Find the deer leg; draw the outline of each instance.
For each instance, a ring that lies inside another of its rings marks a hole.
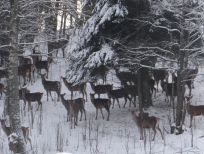
[[[100,111],[103,119],[104,119],[103,112],[102,113],[102,108],[100,108]]]
[[[52,101],[54,101],[53,96],[52,98],[51,90],[49,93],[51,97]]]
[[[108,107],[107,109],[106,109],[108,113],[107,120],[108,121],[109,121],[110,111]]]
[[[116,99],[118,103],[119,109],[120,107],[120,106],[118,98],[116,98]]]
[[[73,91],[71,91],[71,101],[73,98]]]
[[[152,141],[154,141],[156,134],[156,128],[152,128],[154,132],[154,135]]]
[[[143,140],[143,128],[139,128],[140,134],[140,140]]]
[[[190,115],[190,129],[192,127],[192,123],[193,117],[194,116]]]
[[[82,109],[80,110],[81,114],[80,121],[82,120],[83,109],[82,111]]]
[[[46,91],[47,93],[47,102],[49,100],[48,97],[48,91]]]
[[[98,108],[96,108],[96,115],[95,120],[97,120],[98,112]]]
[[[83,109],[84,115],[85,117],[85,121],[86,119],[86,112],[84,108]]]
[[[163,141],[163,138],[164,140],[162,132],[158,124],[157,128],[159,131],[161,135]]]
[[[113,103],[112,110],[114,108],[115,98],[113,98]]]
[[[84,93],[86,97],[86,102],[88,100],[87,95],[86,89],[85,91],[84,89]]]

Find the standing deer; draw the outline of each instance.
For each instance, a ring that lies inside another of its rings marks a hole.
[[[136,73],[128,72],[121,72],[120,73],[119,68],[115,68],[116,75],[119,80],[120,80],[122,86],[123,84],[123,86],[126,85],[128,83],[132,85],[133,83],[136,84],[137,82],[137,74]]]
[[[108,121],[109,121],[110,111],[111,100],[110,99],[98,98],[94,98],[94,94],[90,94],[90,98],[92,103],[96,109],[96,118],[95,118],[97,121],[98,113],[98,109],[100,109],[102,116],[103,120],[104,119],[103,112],[102,113],[102,108],[105,108],[108,113],[107,120]]]
[[[192,98],[192,96],[185,96],[186,102],[186,109],[188,113],[190,116],[190,127],[192,127],[192,121],[194,116],[197,116],[204,115],[204,105],[198,105],[194,106],[196,105],[192,105],[191,106],[190,101]]]
[[[72,85],[74,84],[69,82],[65,79],[67,78],[61,77],[64,83],[67,88],[71,93],[71,100],[73,97],[73,92],[76,91],[80,91],[78,92],[82,93],[84,99],[84,94],[86,96],[86,100],[87,100],[86,85],[86,83],[81,83],[76,85]]]
[[[93,91],[97,94],[98,94],[99,99],[100,98],[100,94],[106,94],[110,93],[111,89],[112,91],[113,85],[108,84],[106,85],[94,85],[94,83],[92,82],[90,82],[91,87]]]
[[[52,99],[52,102],[54,100],[51,94],[52,91],[56,92],[58,97],[57,101],[58,100],[59,101],[60,94],[61,88],[60,82],[58,81],[50,81],[45,79],[46,74],[41,74],[42,83],[45,90],[46,90],[47,96],[47,102],[48,100],[48,95],[49,93]]]
[[[32,149],[31,139],[29,137],[29,127],[22,126],[21,129],[23,133],[23,138],[24,136],[25,143],[27,143],[27,139],[28,140],[31,146]],[[5,120],[6,119],[1,118],[0,120],[2,128],[5,134],[8,136],[12,133],[11,127],[7,126],[6,127]]]
[[[147,128],[150,129],[151,127],[154,132],[154,135],[152,140],[154,141],[156,134],[156,129],[159,130],[160,134],[161,133],[162,140],[163,138],[163,136],[161,130],[159,126],[159,123],[160,119],[154,116],[149,116],[149,114],[147,113],[140,113],[136,111],[133,111],[132,109],[131,114],[133,119],[139,129],[140,133],[140,137],[141,141],[143,139],[144,131],[146,130],[143,130]]]
[[[121,89],[117,89],[111,90],[108,94],[110,99],[111,97],[113,100],[113,104],[112,108],[114,108],[114,105],[115,99],[118,103],[118,105],[120,109],[119,98],[124,98],[125,100],[125,105],[127,101],[127,98],[131,103],[131,99],[128,95],[128,94],[124,88],[119,88]]]
[[[72,123],[73,125],[72,118],[74,118],[74,129],[75,127],[76,125],[77,127],[78,118],[79,110],[81,113],[80,122],[82,119],[82,115],[84,112],[85,119],[86,121],[86,112],[84,107],[85,105],[85,100],[82,98],[76,98],[78,99],[68,100],[68,102],[70,106],[70,112],[71,126],[72,129]]]

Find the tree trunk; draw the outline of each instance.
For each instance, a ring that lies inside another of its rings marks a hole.
[[[7,80],[8,88],[6,100],[7,107],[5,113],[8,113],[10,122],[10,125],[13,133],[17,133],[15,134],[19,137],[18,138],[16,143],[10,143],[9,146],[11,150],[15,153],[27,154],[26,153],[26,149],[25,145],[21,128],[20,113],[19,94],[18,86],[19,86],[17,73],[18,73],[18,24],[18,1],[10,1],[11,7],[11,18],[10,23],[11,27],[10,32],[10,36],[11,40],[10,45],[11,45],[10,52],[8,68],[9,77]]]

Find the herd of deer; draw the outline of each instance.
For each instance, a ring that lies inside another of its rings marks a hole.
[[[42,57],[36,53],[34,51],[30,58],[24,57],[19,57],[18,75],[22,77],[24,85],[28,82],[34,81],[34,73],[37,69],[37,73],[41,75],[42,84],[46,92],[47,96],[47,101],[49,101],[49,94],[53,101],[53,98],[51,92],[55,92],[58,97],[59,102],[60,98],[63,105],[67,111],[67,121],[71,121],[71,128],[74,123],[74,127],[77,125],[79,112],[81,112],[80,120],[82,120],[83,113],[86,121],[85,103],[87,100],[86,83],[75,84],[68,82],[65,77],[61,77],[64,84],[71,93],[71,99],[65,99],[65,93],[61,95],[61,85],[60,81],[53,81],[46,79],[49,71],[49,67],[52,61],[50,59],[42,61]],[[137,79],[137,74],[132,72],[125,72],[121,71],[117,68],[115,68],[116,76],[120,80],[121,84],[121,88],[113,89],[113,84],[102,84],[95,85],[94,82],[90,81],[90,85],[94,93],[90,93],[90,100],[96,109],[96,115],[95,119],[97,119],[98,115],[99,108],[103,119],[105,118],[101,109],[105,109],[108,113],[107,120],[108,122],[110,115],[110,108],[111,104],[113,109],[115,100],[116,100],[120,109],[119,98],[125,98],[124,108],[129,99],[129,107],[132,103],[136,108],[136,96],[138,96]],[[165,81],[169,71],[162,69],[158,69],[152,71],[153,78],[150,78],[148,82],[149,89],[151,93],[158,91],[158,86],[159,80],[163,90],[166,94],[166,96],[172,99],[177,95],[177,76],[173,73],[172,83],[168,83],[168,80]],[[163,136],[160,128],[159,127],[159,118],[153,116],[149,116],[148,113],[139,113],[133,110],[131,112],[133,119],[137,125],[140,130],[140,136],[143,140],[143,130],[146,128],[152,128],[154,132],[153,141],[156,134],[156,129],[160,131],[162,138]],[[38,102],[38,109],[42,104],[41,98],[42,100],[43,93],[38,92],[32,93],[26,87],[22,87],[19,91],[19,98],[24,101],[24,110],[26,105],[26,102],[28,102],[28,110],[32,109],[31,106],[31,102]],[[204,114],[204,106],[194,106],[189,104],[191,97],[186,96],[187,106],[187,110],[191,117],[191,123],[193,116],[202,115]],[[191,95],[192,82],[198,72],[198,68],[192,69],[185,70],[187,75],[185,82],[189,89]],[[95,69],[91,74],[93,76],[97,78],[102,78],[104,83],[106,82],[106,76],[109,70],[106,66],[101,66],[100,70]],[[9,135],[10,133],[10,128],[6,127],[4,120],[5,119],[1,119],[1,124],[6,134]],[[29,128],[22,128],[24,138],[31,142],[28,136]],[[0,78],[8,78],[8,73],[6,69],[0,71]],[[73,99],[73,92],[80,92],[84,97]],[[6,90],[6,86],[0,83],[0,94]],[[107,94],[108,98],[100,98],[100,94]],[[42,69],[46,70],[46,74],[41,74]],[[95,98],[95,94],[97,94],[99,98]],[[154,87],[156,82],[156,88]],[[111,103],[111,99],[114,101]]]

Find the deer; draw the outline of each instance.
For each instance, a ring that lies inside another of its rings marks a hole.
[[[122,86],[123,84],[123,86],[126,85],[128,83],[132,85],[132,83],[137,83],[137,74],[136,73],[128,72],[121,72],[120,73],[119,68],[115,68],[116,75],[119,80],[120,80]]]
[[[59,102],[60,93],[61,89],[61,85],[59,81],[54,81],[46,80],[45,78],[46,74],[40,74],[41,76],[42,84],[47,94],[47,102],[49,99],[48,100],[48,95],[49,93],[52,99],[52,101],[54,100],[51,94],[52,91],[56,92],[58,97],[57,101],[58,100]]]
[[[23,100],[24,102],[24,110],[26,105],[25,93],[30,93],[30,89],[29,91],[25,86],[24,88],[20,88],[19,91],[19,100]]]
[[[161,69],[156,69],[154,70],[153,71],[153,76],[157,86],[157,92],[158,90],[158,84],[160,80],[163,81],[166,77],[168,74],[167,70]]]
[[[0,94],[1,94],[0,98],[2,98],[2,94],[4,93],[5,94],[7,87],[3,85],[5,84],[0,83]]]
[[[72,127],[72,123],[73,125],[72,118],[74,118],[74,129],[75,127],[76,125],[77,127],[78,118],[79,110],[81,113],[80,122],[82,119],[82,115],[84,112],[85,119],[86,121],[86,112],[84,107],[85,105],[85,99],[81,98],[76,98],[78,99],[68,100],[67,100],[70,106],[70,114],[69,112],[71,123],[71,129]]]
[[[190,116],[190,129],[192,126],[192,121],[194,116],[199,116],[203,115],[204,117],[204,105],[198,105],[194,106],[196,105],[191,105],[190,102],[193,96],[185,96],[186,104],[186,109],[188,113]]]
[[[32,64],[25,64],[27,65],[22,65],[18,66],[18,73],[19,77],[22,76],[24,81],[24,86],[26,83],[26,77],[27,77],[29,82],[32,82],[32,73],[35,68],[36,67]]]
[[[106,77],[108,73],[109,69],[110,70],[107,66],[102,65],[98,67],[93,69],[90,74],[91,77],[96,77],[98,79],[102,79],[103,80],[103,84],[107,83],[106,82]]]
[[[37,61],[35,64],[35,66],[39,74],[41,73],[41,69],[45,69],[48,76],[50,63],[48,60],[44,60],[42,61]]]
[[[32,92],[27,92],[26,90],[22,90],[25,92],[24,97],[25,103],[26,105],[26,100],[28,103],[28,112],[30,110],[31,106],[31,102],[38,102],[38,106],[37,111],[41,105],[42,108],[42,102],[41,101],[43,94],[43,93],[38,92],[34,92],[30,93]],[[24,107],[25,110],[25,105]]]
[[[157,129],[160,133],[163,140],[163,135],[161,130],[159,126],[160,122],[160,119],[154,116],[149,116],[149,114],[147,113],[140,113],[137,111],[132,110],[131,113],[133,120],[137,126],[140,132],[140,140],[144,140],[143,139],[144,132],[146,128],[149,129],[151,128],[154,132],[154,135],[152,140],[154,141],[156,135],[156,131]]]
[[[197,65],[195,69],[186,69],[183,71],[185,78],[184,76],[185,83],[189,89],[189,96],[191,96],[192,87],[194,87],[194,83],[193,85],[194,82],[193,82],[196,77],[198,73],[198,67]]]
[[[64,98],[65,94],[64,92],[64,94],[60,94],[61,100],[61,101],[63,105],[67,111],[67,121],[70,121],[70,116],[69,118],[70,112],[70,105],[69,101]]]
[[[102,110],[104,107],[105,109],[106,110],[108,114],[107,119],[107,121],[109,121],[110,111],[111,101],[110,99],[100,98],[94,98],[94,94],[91,94],[90,92],[90,98],[92,103],[96,109],[96,115],[95,120],[97,120],[98,114],[98,109],[100,109],[102,116],[103,120],[104,118]]]
[[[65,77],[61,77],[64,83],[64,84],[71,93],[71,100],[73,97],[73,92],[76,91],[80,91],[78,92],[82,93],[84,99],[84,94],[86,96],[86,100],[87,100],[86,85],[85,81],[84,83],[82,83],[74,85],[73,84],[73,83],[68,82]]]
[[[152,95],[153,95],[154,90],[155,92],[155,98],[156,96],[156,88],[154,87],[155,83],[155,80],[151,78],[148,80],[148,84],[150,88]]]
[[[127,94],[128,92],[128,95],[131,95],[131,101],[129,104],[129,107],[131,107],[131,102],[133,103],[134,107],[136,107],[136,96],[138,96],[138,87],[135,85],[125,85],[124,88]],[[126,105],[126,103],[125,103],[123,107],[127,106]],[[133,98],[134,100],[133,102],[132,100]]]
[[[124,98],[125,100],[125,104],[127,102],[127,98],[131,103],[131,99],[128,95],[128,94],[124,88],[122,88],[118,89],[110,90],[108,94],[110,99],[111,97],[113,100],[113,104],[112,108],[114,108],[115,99],[117,102],[120,109],[119,98]]]
[[[33,62],[32,57],[28,57],[21,56],[17,57],[19,58],[19,65],[22,65],[33,64]]]
[[[112,90],[113,86],[112,84],[110,85],[111,84],[101,85],[94,85],[94,83],[92,82],[90,82],[91,87],[93,91],[97,94],[98,94],[98,98],[100,98],[100,94],[106,94],[107,92],[107,94]]]
[[[22,125],[21,130],[22,130],[25,143],[27,144],[27,140],[28,140],[31,146],[32,149],[31,139],[29,137],[29,127],[23,126]],[[4,132],[7,136],[11,135],[12,131],[11,127],[7,126],[6,125],[5,120],[7,119],[0,118],[1,125]]]

